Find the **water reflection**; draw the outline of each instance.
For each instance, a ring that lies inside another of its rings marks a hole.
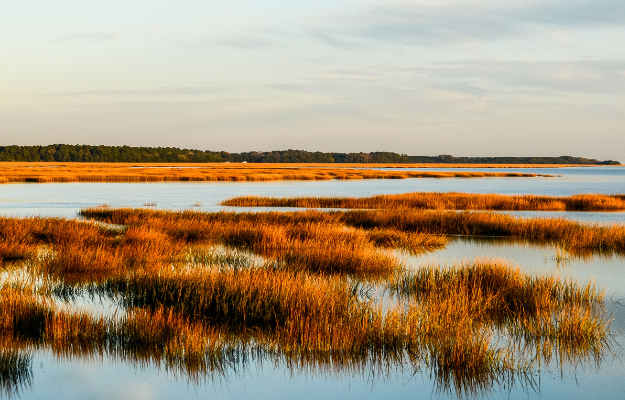
[[[311,398],[320,391],[314,388],[321,384],[327,392],[327,398],[345,398],[376,397],[389,395],[412,398],[428,392],[432,398],[478,398],[505,395],[511,398],[532,398],[541,395],[553,383],[570,386],[572,377],[579,373],[581,381],[588,372],[598,373],[600,366],[579,368],[580,363],[557,370],[534,372],[528,370],[474,371],[449,371],[441,368],[437,360],[428,360],[419,354],[406,354],[371,358],[336,356],[321,357],[313,354],[280,354],[261,348],[231,351],[221,362],[202,372],[181,370],[154,359],[137,358],[132,354],[103,351],[61,351],[57,349],[39,349],[34,356],[15,353],[24,365],[18,366],[8,375],[3,375],[1,397],[30,399],[55,398],[186,398],[192,397],[203,398],[210,393],[221,392],[220,398],[238,398],[245,393],[265,393],[268,398]],[[66,387],[59,386],[59,382],[49,381],[46,371],[61,377],[71,374],[73,380],[65,382]],[[142,397],[138,387],[147,385],[161,388],[147,397]],[[99,387],[114,381],[116,387]],[[345,382],[351,387],[346,393]],[[33,359],[38,367],[33,369]],[[308,389],[303,391],[302,382]],[[281,387],[276,393],[274,386]]]
[[[13,349],[8,349],[3,346],[0,350],[0,397],[18,397],[24,390],[28,390],[32,385],[32,354],[27,351],[20,351]]]

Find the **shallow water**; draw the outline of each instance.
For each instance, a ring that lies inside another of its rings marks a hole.
[[[322,181],[220,182],[168,182],[146,183],[88,183],[0,184],[0,215],[25,216],[59,216],[73,218],[80,209],[106,204],[116,207],[142,207],[147,204],[155,204],[158,209],[194,209],[204,211],[237,210],[241,211],[247,209],[220,206],[219,202],[236,196],[251,195],[283,197],[302,196],[365,196],[402,193],[417,191],[516,194],[528,194],[566,196],[583,193],[599,193],[608,194],[625,193],[625,167],[574,168],[546,169],[500,169],[505,172],[513,171],[562,174],[556,178],[451,178],[437,179],[427,178],[392,180]],[[521,212],[518,214],[530,216],[539,215],[560,217],[586,221],[608,223],[614,222],[625,223],[625,212],[606,213],[556,212]],[[484,171],[494,171],[494,169],[480,169]],[[254,212],[262,210],[253,207]]]
[[[427,371],[415,371],[407,365],[384,374],[372,369],[353,372],[336,371],[314,372],[289,368],[282,361],[250,359],[246,364],[234,364],[221,375],[208,376],[199,384],[189,382],[187,378],[154,366],[141,366],[108,358],[83,359],[79,357],[70,361],[57,357],[48,351],[39,351],[34,354],[32,386],[24,387],[17,399],[107,399],[260,398],[311,398],[456,398],[454,394],[436,392],[434,381]],[[0,185],[0,214],[22,216],[31,215],[75,217],[79,209],[107,203],[115,207],[140,207],[147,203],[156,203],[156,208],[175,209],[191,208],[204,211],[218,211],[226,208],[217,204],[228,198],[241,195],[286,196],[359,196],[416,191],[451,191],[479,193],[569,195],[580,193],[625,193],[625,167],[607,168],[537,169],[531,172],[562,175],[558,178],[421,179],[354,181],[276,182],[223,182],[18,184]],[[405,259],[414,267],[429,263],[450,264],[464,259],[473,260],[479,257],[503,258],[531,273],[553,273],[577,279],[581,284],[591,280],[606,291],[606,306],[614,318],[612,329],[620,346],[625,346],[622,334],[625,326],[625,258],[616,256],[595,256],[583,259],[570,257],[558,258],[555,248],[511,241],[457,238],[446,249]],[[625,373],[622,348],[615,346],[611,355],[602,361],[598,371],[591,362],[561,376],[558,370],[546,369],[525,380],[505,383],[483,397],[516,399],[539,398],[589,398],[622,399],[623,377]],[[556,216],[600,223],[625,223],[625,213],[566,213],[520,212],[524,216]],[[90,307],[112,310],[113,305],[105,301]],[[89,299],[81,298],[78,306],[90,308]],[[509,173],[513,169],[500,169]],[[518,172],[530,172],[527,168]]]

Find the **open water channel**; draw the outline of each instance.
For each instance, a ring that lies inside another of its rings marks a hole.
[[[409,399],[418,398],[455,398],[455,393],[438,392],[433,378],[427,371],[415,370],[409,365],[400,365],[381,374],[375,368],[353,371],[311,370],[289,367],[280,361],[252,358],[217,375],[205,377],[199,384],[160,368],[142,366],[111,359],[59,359],[47,352],[37,352],[34,357],[32,381],[12,397],[26,399],[172,399],[193,398],[254,399],[379,398]],[[225,199],[240,195],[285,196],[361,196],[419,191],[552,195],[565,196],[582,193],[625,194],[625,167],[592,167],[588,168],[522,169],[518,171],[558,175],[554,178],[419,179],[293,182],[120,183],[0,184],[0,215],[21,216],[52,216],[75,218],[79,209],[105,204],[115,207],[142,207],[146,204],[156,204],[155,208],[207,211],[235,210],[218,204]],[[623,355],[625,318],[625,258],[618,256],[593,256],[582,258],[557,257],[553,247],[493,239],[470,240],[460,238],[451,242],[446,249],[416,257],[407,257],[406,262],[415,267],[428,263],[448,264],[479,257],[502,258],[528,272],[556,274],[576,279],[581,283],[592,280],[606,291],[606,307],[613,316],[612,331],[616,340],[610,353],[597,365],[590,363],[561,371],[547,367],[524,380],[496,384],[494,389],[477,397],[518,399],[537,398],[584,399],[588,398],[623,399],[625,391],[625,359]],[[625,213],[521,212],[523,216],[561,217],[592,223],[625,224]],[[507,168],[501,172],[515,172]],[[500,169],[487,169],[494,173]]]

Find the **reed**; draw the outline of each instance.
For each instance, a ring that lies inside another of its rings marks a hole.
[[[388,273],[400,266],[399,261],[387,254],[380,252],[378,248],[394,246],[407,248],[414,252],[424,251],[442,246],[447,242],[445,238],[432,238],[428,235],[407,234],[388,230],[369,232],[329,221],[316,222],[312,221],[307,222],[279,220],[273,221],[240,221],[205,218],[205,214],[197,213],[180,214],[146,210],[136,213],[130,211],[122,217],[131,230],[146,226],[163,231],[173,242],[217,244],[231,246],[275,259],[277,264],[285,268],[323,273],[375,274]],[[115,214],[116,210],[104,210],[96,209],[95,213],[105,212]]]
[[[396,229],[385,229],[376,228],[366,231],[370,240],[374,242],[377,246],[394,249],[402,249],[414,254],[419,254],[425,251],[434,251],[446,247],[449,240],[447,236],[443,235],[434,235],[425,233],[411,232],[406,232]]]
[[[457,172],[439,171],[434,172],[397,170],[391,171],[366,169],[361,166],[334,167],[300,164],[194,164],[190,165],[176,164],[135,164],[113,163],[4,163],[0,165],[0,183],[12,183],[79,182],[151,182],[174,181],[263,181],[286,180],[322,180],[339,179],[343,180],[366,179],[445,178],[524,177],[551,176],[531,173],[502,173],[461,171]]]
[[[562,365],[564,359],[574,364],[591,356],[598,360],[609,345],[609,320],[606,316],[603,304],[603,292],[597,290],[594,284],[579,285],[575,282],[558,279],[552,276],[530,276],[500,261],[478,260],[472,263],[466,263],[445,268],[435,266],[425,267],[413,272],[397,275],[388,288],[395,294],[411,298],[428,312],[428,328],[437,334],[436,327],[475,330],[480,330],[484,326],[493,326],[508,340],[510,348],[520,350],[518,343],[524,343],[524,350],[531,353],[529,359],[541,358],[546,364],[555,358]],[[443,316],[446,322],[431,321],[432,316]]]
[[[449,293],[465,293],[480,301],[479,308],[492,319],[497,318],[511,319],[523,315],[537,315],[559,311],[565,306],[597,306],[603,302],[604,292],[598,290],[594,284],[579,285],[575,282],[558,279],[553,276],[533,276],[522,273],[520,268],[511,266],[502,261],[483,260],[479,259],[471,263],[464,263],[445,268],[434,266],[425,267],[409,273],[397,275],[389,286],[391,292],[405,296],[412,296],[421,301],[427,301],[433,296],[438,300],[441,295],[445,296]]]
[[[102,279],[112,274],[123,274],[130,270],[141,268],[150,268],[166,262],[174,262],[184,259],[185,244],[171,239],[164,233],[144,226],[121,230],[109,227],[81,221],[52,218],[0,218],[0,261],[13,262],[38,259],[40,261],[38,268],[45,273],[71,281],[78,282],[88,280]],[[44,248],[45,252],[38,251]]]
[[[38,297],[30,293],[2,287],[0,291],[0,338],[4,349],[37,348],[51,348],[57,355],[67,357],[106,354],[126,360],[140,363],[165,364],[167,368],[193,375],[205,373],[222,363],[231,347],[229,339],[217,329],[212,329],[196,323],[192,323],[169,310],[158,308],[152,311],[132,309],[119,318],[109,317],[97,317],[87,312],[69,312],[59,309],[48,299]]]
[[[421,210],[487,210],[554,211],[625,211],[625,201],[622,195],[583,194],[566,197],[560,197],[525,195],[472,194],[466,193],[414,192],[405,194],[387,195],[381,195],[360,198],[350,197],[306,197],[278,198],[251,196],[236,197],[222,202],[223,206],[254,207],[288,207],[321,208],[366,209],[402,209],[406,208]]]
[[[254,224],[295,224],[318,223],[341,224],[367,231],[378,229],[395,230],[411,234],[424,235],[426,242],[440,240],[432,237],[438,235],[491,236],[506,237],[529,241],[535,243],[554,244],[573,254],[578,254],[586,251],[625,253],[625,226],[616,224],[610,226],[586,224],[559,218],[524,218],[498,213],[439,211],[394,209],[382,210],[361,210],[322,212],[310,210],[301,212],[220,213],[200,213],[189,211],[176,213],[152,210],[115,209],[89,209],[81,211],[82,216],[110,223],[131,224],[143,221],[164,225],[182,221],[198,227],[203,224],[224,223],[230,224],[246,222]],[[196,234],[200,236],[204,233],[198,228]],[[190,227],[189,234],[193,231]]]
[[[19,261],[23,261],[29,259],[33,257],[33,249],[27,246],[20,244],[15,244],[4,241],[0,243],[0,264],[4,262],[9,263]]]
[[[359,303],[351,293],[351,288],[343,278],[325,278],[276,270],[248,270],[204,271],[183,273],[163,271],[159,274],[134,274],[124,279],[111,280],[103,287],[109,294],[119,296],[126,307],[154,308],[162,306],[170,308],[183,315],[199,319],[214,325],[224,324],[237,329],[262,329],[277,330],[279,340],[292,346],[297,345],[307,349],[323,343],[330,348],[330,343],[339,343],[350,347],[365,346],[369,343],[367,331],[349,333],[339,328],[353,319],[352,313],[378,318],[371,309]]]
[[[617,224],[610,226],[595,224],[585,224],[560,218],[525,218],[496,213],[439,211],[386,210],[354,211],[337,213],[347,225],[368,229],[373,228],[388,228],[411,232],[416,232],[439,235],[494,236],[509,237],[537,243],[556,244],[572,253],[585,251],[625,253],[625,227]]]

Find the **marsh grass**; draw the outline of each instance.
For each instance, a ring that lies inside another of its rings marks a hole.
[[[568,280],[563,280],[554,276],[533,276],[522,273],[519,267],[513,267],[501,260],[478,260],[471,263],[465,263],[444,268],[437,266],[422,267],[414,271],[396,276],[389,287],[394,293],[412,296],[426,302],[430,297],[451,291],[468,295],[483,301],[482,307],[487,315],[513,318],[521,314],[528,315],[536,315],[561,310],[564,305],[579,306],[597,306],[603,302],[604,294],[591,283],[584,285]]]
[[[108,354],[121,359],[142,364],[150,363],[159,366],[164,363],[167,368],[192,375],[207,373],[215,368],[219,369],[227,354],[231,350],[228,339],[219,330],[191,322],[169,310],[158,308],[152,311],[136,309],[131,309],[120,318],[95,316],[87,312],[69,312],[58,308],[52,301],[41,298],[30,293],[1,288],[0,311],[2,315],[0,322],[0,339],[4,349],[14,350],[48,348],[54,351],[57,356],[62,356],[66,358]]]
[[[428,210],[493,210],[502,211],[507,210],[530,211],[621,211],[625,210],[624,195],[583,194],[566,197],[560,197],[525,195],[511,195],[427,192],[410,193],[357,198],[353,197],[304,197],[278,198],[251,196],[236,197],[222,202],[223,206],[254,207],[292,207],[315,208],[370,209],[405,209]]]
[[[507,342],[506,346],[512,350],[530,352],[529,359],[539,359],[546,363],[556,360],[561,366],[566,362],[574,364],[591,358],[598,362],[611,343],[609,331],[610,320],[606,313],[603,302],[604,294],[591,283],[584,285],[550,276],[534,276],[525,274],[501,261],[478,260],[471,262],[444,268],[430,266],[397,276],[389,284],[389,289],[397,295],[411,298],[425,310],[425,316],[441,315],[450,321],[443,323],[441,329],[465,329],[482,331],[488,326],[497,330]],[[428,327],[436,332],[437,323],[428,320]]]
[[[132,229],[148,226],[162,231],[174,242],[190,244],[203,244],[224,245],[253,252],[258,255],[274,259],[277,265],[287,269],[304,270],[318,273],[377,274],[389,273],[400,267],[399,261],[380,249],[394,246],[406,248],[415,253],[421,252],[444,246],[447,240],[443,237],[405,233],[392,230],[384,230],[368,231],[348,226],[336,220],[306,221],[295,220],[289,221],[282,218],[258,220],[235,220],[236,216],[224,212],[224,219],[217,215],[209,215],[201,213],[177,213],[146,210],[137,211],[123,210],[94,209],[85,211],[84,215],[97,216],[101,221],[110,220],[122,221]]]
[[[589,251],[611,253],[625,253],[625,226],[616,224],[610,226],[585,224],[560,218],[523,218],[499,213],[479,212],[471,212],[403,210],[380,210],[364,211],[335,212],[345,224],[366,229],[376,228],[395,229],[404,231],[438,235],[493,236],[516,238],[534,243],[559,245],[571,253]]]
[[[421,247],[426,252],[433,242],[435,248],[440,248],[447,235],[455,235],[512,238],[540,244],[554,244],[574,255],[586,252],[607,253],[625,253],[625,226],[617,224],[611,226],[586,224],[559,218],[525,218],[491,212],[411,210],[402,209],[337,211],[324,212],[311,210],[298,212],[231,213],[227,212],[203,213],[188,211],[180,212],[128,209],[108,209],[95,208],[80,211],[82,216],[110,223],[121,224],[153,224],[168,230],[171,234],[190,240],[207,240],[214,236],[208,227],[222,225],[233,227],[245,224],[283,226],[289,225],[304,226],[311,223],[351,227],[371,232],[370,237],[383,247],[387,241],[376,238],[376,230],[396,231],[410,236],[411,246]]]
[[[603,312],[603,294],[592,285],[582,285],[552,277],[527,275],[498,261],[481,261],[453,268],[431,266],[409,273],[387,249],[399,248],[417,252],[445,245],[448,237],[437,229],[491,229],[495,221],[500,231],[517,232],[509,220],[490,214],[384,210],[373,211],[278,213],[208,213],[99,208],[84,210],[81,214],[115,226],[59,219],[0,219],[0,240],[32,250],[26,258],[13,260],[32,276],[31,282],[5,281],[0,285],[0,340],[3,349],[23,351],[49,349],[62,358],[109,355],[138,365],[157,365],[195,379],[208,374],[222,374],[250,354],[271,359],[279,358],[299,367],[357,370],[363,365],[375,365],[382,370],[392,364],[408,363],[415,369],[424,368],[434,376],[439,387],[459,394],[480,392],[517,374],[531,373],[537,362],[575,365],[591,357],[599,361],[606,351],[610,321]],[[53,296],[68,300],[81,291],[115,300],[120,306],[114,317],[59,306]],[[378,286],[387,283],[400,300],[390,306],[360,294],[360,284],[373,275]],[[558,224],[560,238],[573,238]],[[518,226],[534,222],[518,219]]]
[[[181,168],[180,164],[169,165],[109,163],[29,163],[25,164],[15,163],[2,163],[0,167],[0,183],[28,182],[33,183],[56,182],[135,182],[184,181],[264,181],[287,180],[324,180],[339,179],[343,180],[370,179],[442,178],[525,177],[550,176],[530,173],[501,173],[460,171],[456,172],[440,171],[431,172],[425,171],[409,171],[399,170],[391,171],[364,169],[357,166],[334,167],[300,164],[291,165],[277,164],[197,164],[189,168]]]

